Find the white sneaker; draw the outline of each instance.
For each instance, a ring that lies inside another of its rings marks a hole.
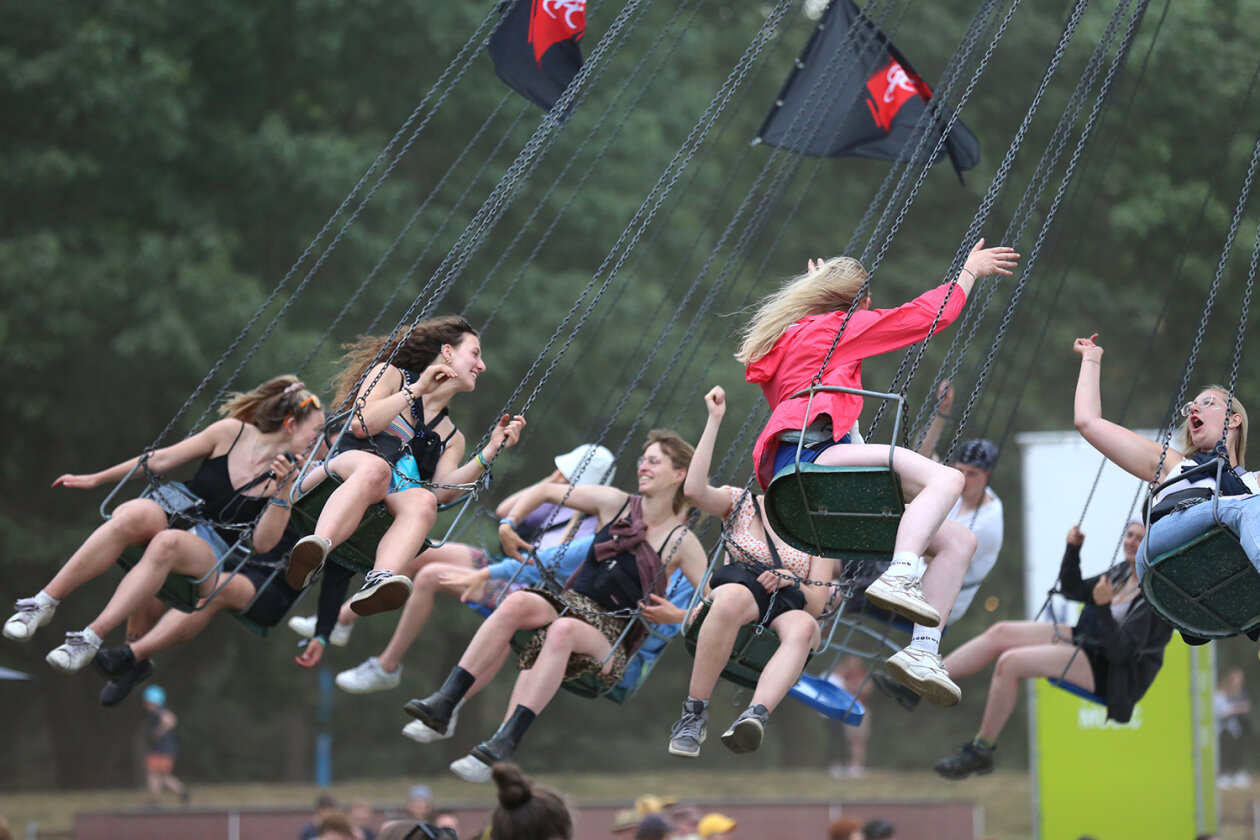
[[[309,535],[297,541],[290,553],[288,566],[285,571],[285,581],[292,589],[304,590],[323,567],[328,554],[333,547],[328,539],[315,535]]]
[[[72,674],[78,671],[91,662],[99,649],[99,645],[89,641],[83,632],[71,632],[66,634],[66,642],[49,653],[46,658],[47,663],[55,669],[63,673]]]
[[[55,613],[56,606],[51,604],[43,604],[35,598],[24,598],[17,601],[15,605],[16,612],[4,623],[3,634],[6,638],[17,641],[27,641],[32,638],[36,630],[49,622]]]
[[[490,781],[492,774],[491,766],[470,754],[452,763],[448,768],[463,780],[475,783],[484,783]]]
[[[314,636],[317,620],[316,616],[293,616],[288,623],[289,628],[304,638],[310,638]],[[332,646],[344,647],[348,644],[354,625],[337,623],[330,634],[329,641]]]
[[[955,706],[961,701],[961,691],[950,678],[939,655],[920,649],[907,647],[890,657],[885,663],[889,673],[901,683],[933,704],[940,706]]]
[[[941,622],[941,615],[924,597],[919,579],[908,575],[893,575],[886,572],[868,587],[865,593],[866,600],[873,605],[896,613],[918,624],[928,627],[938,627]]]
[[[406,725],[401,732],[404,736],[419,743],[430,743],[450,738],[454,733],[458,712],[452,715],[445,734],[440,733],[418,720],[414,720]]]
[[[393,673],[383,670],[377,657],[370,657],[358,666],[339,673],[335,679],[336,686],[351,694],[364,694],[396,688],[400,683],[402,666],[400,665]]]
[[[401,608],[410,597],[413,587],[412,579],[405,575],[400,575],[388,570],[374,570],[366,574],[364,587],[350,599],[349,604],[352,611],[357,615],[366,616]]]

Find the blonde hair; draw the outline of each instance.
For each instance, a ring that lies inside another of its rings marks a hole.
[[[688,470],[694,453],[694,447],[683,439],[678,433],[668,429],[654,429],[649,432],[641,451],[646,453],[647,449],[654,444],[659,445],[670,461],[673,469]],[[683,491],[683,484],[680,484],[676,490],[672,505],[673,513],[678,514],[689,507]]]
[[[1231,397],[1229,388],[1216,384],[1209,384],[1196,391],[1200,394],[1209,391],[1214,391],[1226,396],[1229,400],[1226,415],[1227,424],[1230,414],[1239,414],[1241,419],[1234,438],[1235,444],[1234,451],[1230,453],[1233,466],[1245,466],[1245,456],[1247,444],[1249,421],[1247,410],[1236,395]],[[1173,439],[1173,448],[1187,458],[1193,457],[1199,450],[1191,443],[1188,425],[1189,418],[1185,418],[1175,431]]]
[[[302,382],[295,375],[282,375],[267,381],[250,391],[232,393],[219,409],[221,415],[253,425],[265,433],[277,431],[290,416],[299,424],[303,423],[312,412],[321,410],[319,399],[305,388]]]
[[[828,259],[816,269],[789,279],[779,290],[761,300],[751,320],[740,332],[742,340],[735,357],[741,364],[749,365],[767,354],[791,325],[805,317],[836,311],[847,311],[868,297],[864,290],[867,282],[867,272],[855,258],[841,256]]]
[[[444,316],[416,323],[410,330],[402,333],[380,336],[361,336],[356,342],[342,346],[347,351],[342,360],[344,367],[333,379],[334,404],[341,405],[359,381],[373,364],[392,358],[391,364],[398,368],[418,372],[435,362],[445,345],[459,346],[467,335],[477,336],[477,332],[462,316]]]

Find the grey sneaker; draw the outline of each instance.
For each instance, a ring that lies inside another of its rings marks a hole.
[[[46,658],[47,663],[55,669],[63,673],[70,674],[75,673],[91,662],[99,649],[99,645],[91,643],[82,632],[71,632],[66,634],[66,642],[49,653]]]
[[[470,754],[449,764],[449,769],[463,780],[474,783],[484,783],[490,781],[492,774],[492,767],[474,755]]]
[[[49,604],[43,604],[34,598],[18,599],[15,605],[16,612],[4,623],[3,634],[6,638],[17,641],[27,641],[32,638],[36,630],[49,622],[56,610],[56,606]]]
[[[389,570],[374,570],[366,574],[364,586],[349,602],[351,610],[358,615],[367,616],[400,608],[406,603],[413,589],[412,579],[404,575],[395,574]]]
[[[400,684],[402,667],[401,665],[392,673],[383,669],[376,657],[370,657],[358,666],[337,674],[335,681],[337,686],[348,693],[357,694],[364,694],[396,688]]]
[[[762,740],[765,725],[768,721],[769,713],[764,705],[757,704],[748,707],[721,737],[722,742],[727,748],[736,753],[742,753],[754,751],[758,748]]]
[[[924,597],[919,579],[909,575],[893,575],[886,572],[869,586],[865,593],[866,600],[875,606],[891,611],[925,627],[938,627],[941,622],[941,615]]]
[[[915,648],[908,647],[895,654],[885,662],[888,672],[900,683],[935,705],[948,707],[957,705],[961,699],[961,690],[950,678],[939,655]]]
[[[699,755],[701,746],[707,737],[707,704],[701,701],[689,701],[684,701],[682,717],[673,725],[668,750],[670,754],[693,758]]]

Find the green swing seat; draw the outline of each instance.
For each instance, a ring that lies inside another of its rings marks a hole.
[[[757,624],[743,625],[738,631],[729,659],[721,674],[723,678],[741,687],[754,689],[766,664],[778,649],[780,642],[778,635],[772,630]],[[711,605],[705,602],[695,620],[687,627],[684,638],[687,651],[694,657],[697,646],[699,633]],[[812,651],[808,658],[814,657]]]
[[[785,542],[801,551],[848,562],[885,561],[893,554],[897,531],[905,505],[900,483],[893,469],[891,446],[887,466],[836,466],[797,461],[779,470],[765,491],[764,506],[771,527]],[[905,401],[901,395],[830,386],[817,386],[795,394],[795,398],[820,392],[838,392],[895,401],[896,409],[892,441],[899,440]]]
[[[1216,527],[1182,546],[1162,554],[1149,561],[1141,584],[1144,595],[1155,611],[1171,625],[1184,633],[1204,639],[1228,638],[1260,628],[1260,575],[1242,549],[1236,537],[1221,527]]]
[[[191,613],[200,609],[199,585],[222,568],[220,564],[205,576],[199,578],[177,573],[169,573],[157,595],[158,599],[171,608],[186,613]],[[144,549],[135,545],[125,549],[117,562],[125,571],[129,571],[140,562]],[[240,612],[232,611],[234,618],[247,629],[261,638],[266,638],[271,628],[257,623]],[[219,590],[217,585],[207,601],[217,596]],[[263,585],[270,584],[270,577]]]

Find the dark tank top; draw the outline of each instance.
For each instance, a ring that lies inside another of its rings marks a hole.
[[[210,522],[229,524],[251,524],[263,511],[268,498],[240,495],[245,491],[254,487],[266,480],[266,475],[254,479],[239,488],[232,486],[228,468],[228,456],[239,441],[244,429],[244,422],[230,449],[221,456],[205,459],[187,485],[192,492],[203,500],[201,515]],[[219,534],[230,544],[238,538],[239,534],[231,529],[216,528]]]

